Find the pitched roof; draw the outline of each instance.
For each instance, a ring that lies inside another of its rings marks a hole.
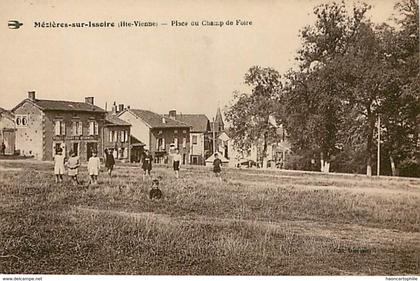
[[[13,110],[20,106],[23,102],[28,101],[33,103],[38,106],[41,110],[48,110],[67,111],[71,111],[92,112],[100,112],[104,113],[106,111],[105,110],[97,106],[84,102],[63,101],[59,100],[44,100],[38,99],[34,100],[26,99],[25,100],[15,107]]]
[[[105,126],[131,126],[131,124],[119,118],[114,114],[111,112],[107,112],[106,116],[105,117],[105,122],[106,122]]]
[[[210,130],[209,123],[210,125],[209,120],[206,115],[202,114],[177,114],[175,119],[191,126],[192,127],[191,132],[206,132]],[[170,118],[168,114],[165,114],[165,118],[166,117]]]
[[[12,112],[3,108],[0,107],[0,116],[3,116],[13,120],[14,118],[14,116]]]
[[[184,123],[164,116],[153,112],[152,111],[137,109],[127,109],[135,115],[140,118],[148,125],[152,128],[177,128],[175,127],[184,128],[188,128],[191,126],[189,125]],[[163,123],[163,118],[165,121],[165,123]]]

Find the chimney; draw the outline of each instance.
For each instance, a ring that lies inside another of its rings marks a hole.
[[[28,94],[28,99],[32,100],[30,101],[35,101],[36,97],[36,95],[35,91],[29,91]]]
[[[112,114],[117,114],[117,106],[115,100],[112,107]]]
[[[170,118],[175,120],[176,118],[176,110],[170,110],[169,112],[169,116]]]
[[[119,104],[118,107],[118,111],[116,112],[122,112],[124,109],[124,104]]]
[[[85,97],[85,103],[87,103],[93,105],[94,105],[94,97]]]

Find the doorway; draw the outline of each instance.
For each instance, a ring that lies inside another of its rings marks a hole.
[[[95,142],[88,142],[87,145],[87,159],[89,159],[92,155],[93,151],[94,152],[98,153],[97,148],[97,143]]]

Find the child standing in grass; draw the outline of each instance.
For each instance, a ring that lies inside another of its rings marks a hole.
[[[142,168],[144,172],[143,179],[144,181],[146,177],[147,176],[151,176],[152,165],[152,161],[153,159],[148,150],[146,150],[146,152],[144,156],[143,155]]]
[[[222,162],[219,158],[217,153],[215,153],[214,156],[215,158],[213,162],[213,171],[218,179],[219,177],[220,182],[222,182],[221,174],[221,170]]]
[[[89,159],[88,164],[88,171],[90,178],[90,184],[97,184],[97,178],[99,173],[100,167],[100,160],[95,150],[93,153],[92,151],[92,155]]]
[[[68,172],[68,174],[71,178],[74,186],[79,184],[77,177],[78,173],[78,169],[80,165],[80,161],[79,158],[74,151],[71,151],[70,153],[70,157],[67,162]]]
[[[179,152],[179,149],[177,149],[176,148],[175,153],[173,156],[173,168],[175,172],[175,176],[178,180],[179,176],[179,172],[181,159],[181,156]]]
[[[114,165],[115,165],[115,160],[112,151],[110,151],[107,149],[105,149],[104,154],[105,152],[104,158],[105,156],[105,166],[110,177],[112,177],[112,173]]]
[[[64,163],[65,159],[63,153],[62,155],[62,150],[61,148],[57,148],[56,150],[56,154],[54,157],[54,166],[55,182],[58,183],[63,181],[63,175],[65,170]]]

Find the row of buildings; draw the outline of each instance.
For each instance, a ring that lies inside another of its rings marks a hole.
[[[183,164],[204,165],[211,162],[213,153],[217,151],[221,155],[222,161],[232,166],[236,166],[242,162],[258,162],[259,149],[255,146],[245,154],[236,150],[223,121],[222,112],[218,109],[212,123],[205,114],[181,114],[173,110],[165,114],[159,114],[148,110],[131,108],[114,102],[110,111],[99,107],[94,102],[94,97],[86,97],[83,102],[38,99],[34,91],[30,91],[26,98],[11,110],[0,110],[0,141],[4,143],[6,155],[17,155],[32,157],[41,160],[52,160],[57,148],[61,148],[67,157],[71,151],[76,153],[82,160],[87,160],[95,150],[101,158],[105,149],[112,150],[116,159],[128,162],[140,162],[145,150],[149,150],[154,158],[155,163],[167,163],[171,161],[171,154],[179,148]],[[268,160],[275,163],[283,162],[286,154],[290,152],[290,145],[285,141],[268,146]]]
[[[228,163],[232,156],[233,147],[225,130],[222,115],[219,108],[213,123],[203,114],[180,114],[173,110],[166,114],[160,114],[147,110],[130,108],[114,102],[110,111],[96,106],[94,102],[94,97],[86,97],[84,102],[65,101],[40,99],[36,97],[36,92],[30,91],[25,99],[9,111],[5,110],[0,110],[0,139],[6,146],[5,154],[18,154],[24,156],[30,156],[40,160],[52,160],[57,148],[62,148],[66,156],[72,151],[79,155],[82,160],[88,159],[94,150],[102,157],[104,149],[111,149],[118,160],[137,162],[141,160],[144,150],[148,149],[152,154],[156,163],[168,163],[171,153],[178,147],[184,164],[204,165],[206,160],[212,155],[215,150],[220,152],[224,161]]]

